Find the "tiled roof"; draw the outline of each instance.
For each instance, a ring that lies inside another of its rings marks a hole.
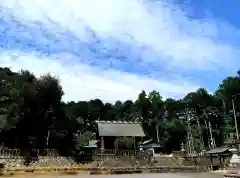
[[[206,153],[205,151],[205,154],[215,154],[224,153],[224,152],[229,150],[229,148],[225,147],[217,147],[215,148],[214,148],[210,150],[209,149]]]
[[[141,125],[139,123],[133,122],[115,121],[97,121],[98,129],[99,136],[125,136],[140,137],[144,137],[145,135]]]

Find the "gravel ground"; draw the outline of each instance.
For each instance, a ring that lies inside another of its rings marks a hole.
[[[92,178],[160,178],[158,177],[165,178],[223,178],[223,175],[215,173],[161,173],[157,174],[141,174],[123,175],[103,175],[97,176],[99,175],[89,176]],[[69,177],[64,177],[67,178],[71,178]]]
[[[56,174],[56,175],[33,176],[29,175],[24,176],[20,176],[17,178],[34,178],[32,177],[37,178],[160,178],[158,177],[165,178],[222,178],[224,177],[223,174],[217,173],[159,173],[157,174],[135,174],[117,175],[92,175],[82,174],[76,175],[70,176],[72,175],[67,175],[61,176]]]

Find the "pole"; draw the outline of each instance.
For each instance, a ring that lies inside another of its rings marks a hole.
[[[232,97],[232,103],[234,118],[235,124],[235,128],[237,140],[239,140],[239,138],[238,127],[236,114],[234,101]]]
[[[207,121],[208,123],[207,127],[209,131],[210,135],[210,142],[211,148],[214,148],[213,138],[211,125],[210,121]],[[204,108],[203,107],[203,112],[205,117],[208,118],[208,115],[206,113]]]
[[[156,130],[157,142],[159,143],[160,142],[159,138],[159,134],[158,125],[156,121]]]
[[[208,127],[207,121],[205,120],[205,126],[207,129],[209,131],[209,127]],[[210,143],[208,138],[208,147],[211,148],[211,142]],[[209,132],[210,133],[210,132]],[[210,139],[211,140],[211,139]]]
[[[192,132],[191,128],[190,123],[189,111],[186,109],[185,113],[186,112],[187,123],[189,130],[189,143],[191,155],[194,151],[195,153],[193,138]]]
[[[191,152],[191,146],[190,142],[189,131],[187,133],[187,144],[188,148],[187,149],[189,155]]]
[[[47,136],[47,142],[46,143],[48,149],[49,141],[50,133],[50,129],[48,129]]]
[[[214,148],[215,147],[213,139],[212,130],[211,124],[212,123],[208,122],[210,134],[211,143],[211,147]]]
[[[136,153],[136,149],[137,151],[136,146],[136,140],[134,136],[133,139],[134,145],[133,143],[134,149],[135,154]]]
[[[203,151],[205,149],[204,146],[203,134],[199,120],[197,115],[196,114],[197,123],[200,136],[201,143],[202,145],[202,149],[204,149],[200,151]]]

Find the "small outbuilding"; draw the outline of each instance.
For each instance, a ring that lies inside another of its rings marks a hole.
[[[211,164],[213,167],[216,166],[218,167],[225,164],[225,160],[230,158],[232,154],[229,147],[218,147],[211,149],[205,152],[206,155],[209,155]]]
[[[137,137],[143,137],[146,135],[145,134],[142,127],[140,123],[136,122],[118,121],[96,121],[97,127],[97,139],[101,141],[100,143],[101,150],[108,149],[113,149],[114,145],[114,143],[117,137],[133,137],[135,141],[136,136]],[[136,146],[134,146],[135,148],[136,150]]]

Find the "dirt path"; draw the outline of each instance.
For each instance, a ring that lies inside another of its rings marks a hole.
[[[72,175],[58,175],[57,172],[54,176],[54,174],[50,175],[32,175],[16,176],[16,178],[160,178],[158,177],[165,178],[223,178],[223,175],[219,173],[167,173],[149,174],[138,174],[112,175],[90,175],[86,174]]]

